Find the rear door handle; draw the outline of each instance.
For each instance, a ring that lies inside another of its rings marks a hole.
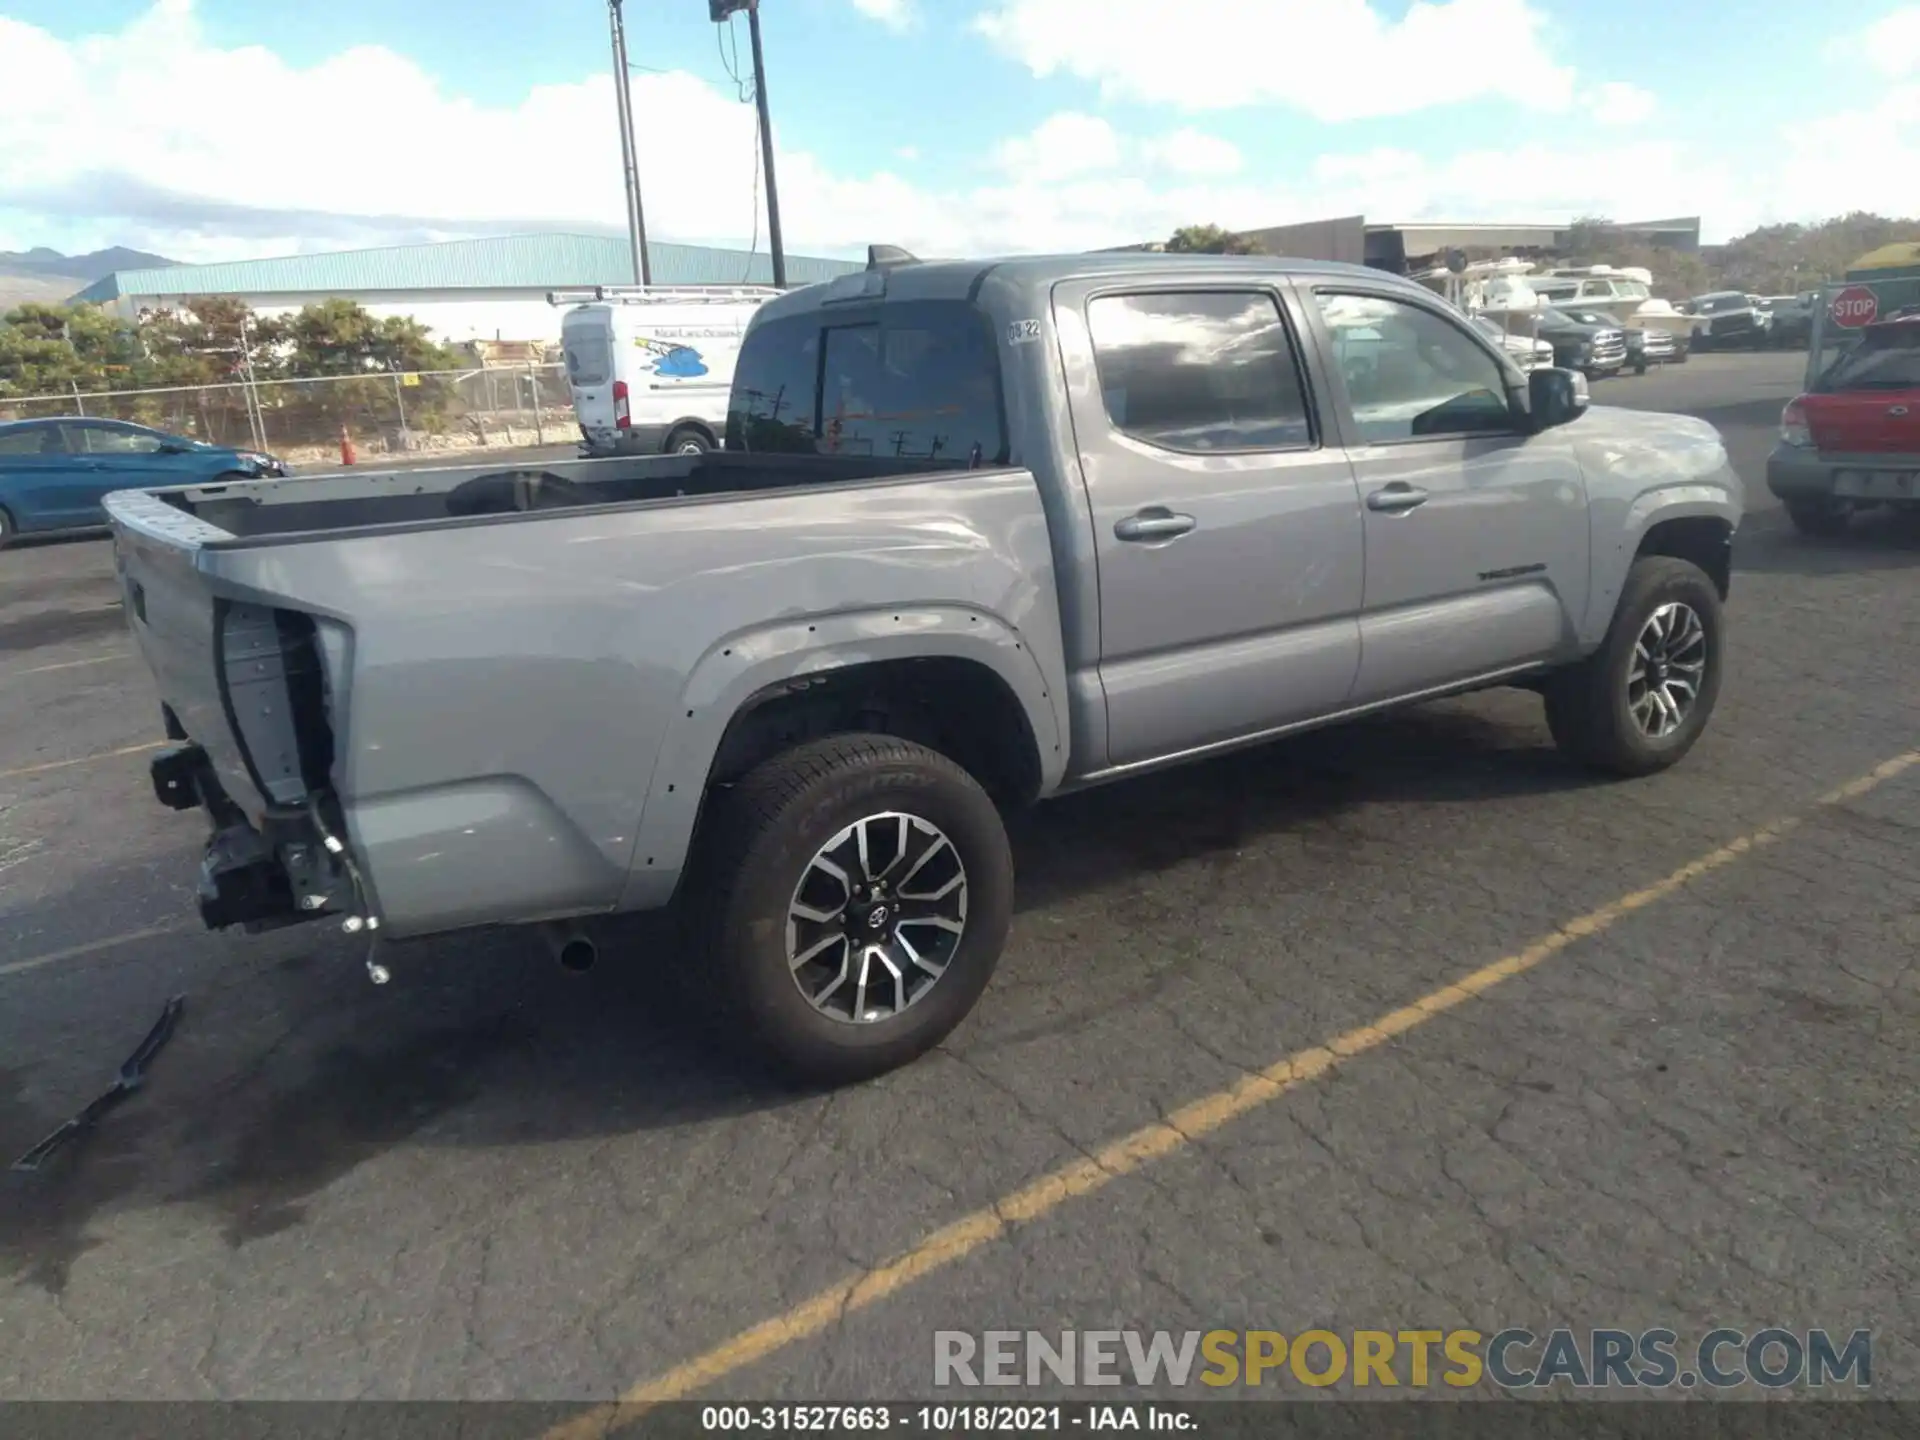
[[[1165,507],[1156,506],[1146,508],[1117,522],[1113,528],[1117,539],[1130,542],[1145,542],[1171,539],[1187,533],[1196,527],[1196,522],[1193,516],[1175,513]]]
[[[1371,493],[1365,498],[1368,509],[1380,512],[1404,512],[1416,508],[1429,498],[1429,491],[1401,482],[1395,482]]]

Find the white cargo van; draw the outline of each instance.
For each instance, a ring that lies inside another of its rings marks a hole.
[[[734,366],[748,322],[761,304],[783,292],[766,287],[611,287],[549,293],[552,305],[573,305],[562,321],[562,344],[570,389],[585,449],[591,455],[700,452],[720,448]]]

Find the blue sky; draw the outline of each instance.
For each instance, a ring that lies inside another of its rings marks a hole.
[[[1851,208],[1920,209],[1920,3],[1836,0],[1816,22],[1785,1],[1617,0],[1376,0],[763,0],[768,64],[789,248],[846,253],[875,238],[951,253],[1134,241],[1190,220],[1251,226],[1360,210],[1371,218],[1550,219],[1586,212],[1626,219],[1699,212],[1710,235]],[[20,54],[0,95],[0,248],[131,243],[192,259],[524,228],[617,226],[621,209],[603,0],[0,0],[0,48]],[[754,234],[752,113],[737,101],[703,0],[627,0],[649,222],[656,237],[744,244]]]

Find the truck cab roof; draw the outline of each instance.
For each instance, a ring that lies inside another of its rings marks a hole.
[[[1061,281],[1111,277],[1117,279],[1168,274],[1218,273],[1223,277],[1250,278],[1277,275],[1362,280],[1374,285],[1388,284],[1431,300],[1435,293],[1413,282],[1371,267],[1282,256],[1239,256],[1154,252],[1097,252],[1089,253],[1035,255],[966,260],[907,261],[875,264],[865,271],[794,291],[764,305],[760,313],[770,319],[827,305],[879,299],[902,300],[966,299],[976,297],[989,281],[1022,292],[1044,294]]]

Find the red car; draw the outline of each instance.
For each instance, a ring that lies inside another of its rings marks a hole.
[[[1845,531],[1854,512],[1871,506],[1920,511],[1920,300],[1908,300],[1872,323],[1849,330],[1822,314],[1814,335],[1805,392],[1784,407],[1779,440],[1767,463],[1768,488],[1782,501],[1795,527],[1808,534],[1831,535]],[[1903,291],[1920,288],[1920,280],[1901,285]]]

